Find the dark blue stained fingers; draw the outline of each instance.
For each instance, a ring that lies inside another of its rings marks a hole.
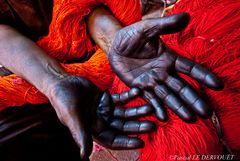
[[[181,78],[177,76],[169,76],[165,81],[166,85],[173,91],[183,100],[186,105],[190,106],[193,110],[195,112],[200,116],[204,118],[208,117],[212,115],[212,111],[211,109],[201,97],[185,82],[181,80]]]
[[[224,87],[223,83],[220,78],[202,66],[186,58],[179,56],[178,56],[177,60],[176,58],[175,67],[176,71],[186,74],[202,83],[203,83],[209,88],[216,90],[220,90]]]
[[[194,122],[196,119],[193,113],[191,113],[188,109],[176,95],[164,85],[157,85],[154,90],[156,94],[159,98],[160,99],[175,113],[182,119],[187,122]]]
[[[111,127],[123,133],[132,134],[137,134],[141,133],[152,132],[154,129],[155,131],[155,124],[153,122],[149,121],[124,121],[116,119],[115,119],[111,122],[110,127]]]
[[[159,99],[153,92],[149,91],[144,91],[144,99],[150,103],[154,109],[156,117],[161,121],[165,122],[166,120],[167,122],[168,117],[165,109],[163,105]]]
[[[119,105],[124,104],[140,95],[141,94],[141,90],[137,88],[131,88],[129,91],[118,94],[114,94],[112,95],[112,99],[115,105]]]
[[[145,116],[151,114],[153,111],[152,107],[149,105],[144,105],[142,106],[130,108],[115,108],[114,112],[114,116],[115,118],[126,119],[133,119]]]

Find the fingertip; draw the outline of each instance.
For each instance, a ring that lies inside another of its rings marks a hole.
[[[163,111],[160,107],[156,107],[158,108],[155,108],[155,113],[158,120],[162,122],[166,122],[168,120],[168,116],[164,110]]]
[[[184,13],[174,14],[173,15],[160,18],[147,19],[143,20],[139,28],[139,30],[141,29],[140,33],[142,33],[142,30],[144,30],[145,35],[147,39],[145,40],[148,40],[155,36],[160,35],[175,33],[180,31],[184,29],[188,24],[190,20],[190,16],[188,13],[182,12]]]
[[[190,112],[187,108],[181,107],[183,108],[178,109],[178,115],[183,121],[188,123],[192,123],[196,122],[197,119],[195,115]]]
[[[114,104],[118,104],[121,103],[120,100],[120,95],[118,94],[112,94],[111,97]]]
[[[188,14],[187,12],[183,12],[176,15],[180,16],[181,19],[185,20],[185,21],[187,24],[190,20],[190,14]]]
[[[131,97],[135,97],[140,95],[141,94],[141,90],[138,88],[135,87],[131,89],[129,93]]]
[[[166,112],[161,102],[160,102],[156,99],[151,99],[151,100],[150,102],[154,109],[155,113],[156,116],[158,120],[162,122],[166,122],[168,119],[167,113]]]
[[[81,142],[79,143],[80,151],[80,155],[81,159],[85,160],[89,159],[90,156],[92,152],[93,145],[93,141],[91,136],[89,135],[85,135],[85,136],[83,135],[81,139]]]
[[[187,24],[189,23],[191,17],[189,16],[191,15],[185,12],[180,13],[175,15],[178,16],[179,23],[180,22]]]
[[[80,158],[85,161],[86,159],[86,161],[89,160],[90,154],[87,154],[85,150],[82,148],[80,150]]]
[[[206,86],[212,89],[217,90],[222,90],[224,88],[224,84],[222,80],[218,77],[213,74],[209,74],[205,77],[206,85]]]
[[[149,92],[145,92],[144,94],[144,98],[148,101],[153,108],[154,111],[157,119],[162,122],[166,122],[168,119],[167,113],[165,111],[164,107],[160,101],[158,101],[158,100],[153,93]]]
[[[184,12],[177,15],[178,16],[178,20],[177,25],[178,25],[180,30],[184,29],[188,24],[190,21],[190,15],[188,13]]]
[[[209,118],[212,114],[213,111],[212,110],[203,100],[199,99],[192,105],[196,108],[194,108],[196,113],[201,117],[204,118]]]
[[[128,148],[131,149],[143,148],[144,147],[144,143],[141,139],[137,138],[131,138],[129,141]]]
[[[153,122],[149,121],[145,121],[146,122],[142,122],[140,125],[139,130],[142,132],[150,132],[155,130],[156,128],[155,124]]]
[[[181,31],[183,29],[187,26],[190,21],[190,15],[188,13],[184,12],[177,14],[175,14],[169,17],[172,21],[174,29],[175,29],[175,32]]]

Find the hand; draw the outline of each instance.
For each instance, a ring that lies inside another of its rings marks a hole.
[[[179,55],[165,46],[158,35],[174,33],[180,31],[187,26],[190,18],[188,14],[182,13],[167,17],[147,19],[122,29],[116,34],[110,51],[109,58],[110,63],[113,69],[124,83],[131,87],[138,87],[143,90],[143,97],[154,107],[156,115],[159,120],[165,121],[167,117],[164,107],[159,100],[163,102],[174,112],[185,121],[190,122],[195,121],[195,115],[191,112],[192,110],[201,117],[207,117],[211,115],[211,110],[199,95],[183,80],[178,76],[177,72],[186,74],[204,84],[208,87],[217,90],[222,88],[223,86],[219,78],[200,65],[190,60]],[[190,110],[187,106],[191,107]]]
[[[84,78],[80,77],[72,76],[67,76],[54,85],[51,89],[49,93],[49,99],[54,108],[56,112],[58,117],[62,123],[68,127],[75,141],[80,148],[80,154],[82,159],[87,160],[92,150],[92,135],[94,135],[97,140],[104,145],[111,148],[126,149],[136,148],[144,146],[141,140],[136,138],[131,138],[126,135],[121,135],[118,133],[127,132],[131,132],[136,133],[147,132],[152,131],[154,127],[153,123],[146,121],[123,122],[124,128],[117,130],[113,130],[117,128],[116,125],[121,125],[115,121],[112,112],[114,108],[110,98],[108,98],[108,94],[104,94],[99,106],[98,105],[100,99],[103,93],[93,84],[89,81]],[[122,94],[119,100],[124,102],[134,98],[139,94],[139,89],[133,89],[128,92]],[[149,106],[145,106],[134,109],[142,115],[150,113]],[[139,129],[136,128],[131,131],[127,126],[136,126],[143,127]],[[129,113],[138,116],[139,113],[133,113]],[[126,117],[129,116],[127,110],[126,113]],[[121,110],[120,107],[117,111]]]
[[[93,121],[93,134],[95,141],[107,148],[118,150],[124,150],[140,148],[144,146],[143,141],[138,138],[134,137],[130,137],[125,134],[137,134],[149,132],[153,131],[155,129],[155,125],[149,121],[136,121],[135,119],[152,113],[152,109],[151,106],[147,105],[142,106],[133,108],[126,109],[122,108],[113,108],[117,105],[126,103],[132,99],[139,95],[140,90],[133,87],[130,91],[119,94],[115,94],[111,96],[108,92],[105,92],[102,97],[99,105],[97,109],[97,119]]]

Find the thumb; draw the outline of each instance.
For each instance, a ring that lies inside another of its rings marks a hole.
[[[80,155],[81,159],[85,160],[89,160],[89,157],[91,154],[93,146],[93,142],[92,137],[90,134],[83,131],[81,131],[80,134],[80,140],[79,144],[80,150]]]
[[[91,155],[93,144],[93,142],[92,137],[90,131],[88,126],[87,128],[88,123],[87,125],[86,121],[79,121],[79,117],[76,121],[72,120],[70,124],[68,122],[68,127],[70,130],[73,137],[73,138],[79,147],[80,149],[80,155],[81,159],[86,160],[88,160],[90,155]]]
[[[122,29],[117,33],[113,42],[112,49],[110,53],[116,53],[119,55],[124,56],[128,56],[133,54],[131,53],[136,53],[136,51],[148,42],[153,38],[155,37],[159,37],[159,35],[169,34],[178,32],[185,28],[188,24],[190,20],[190,15],[186,13],[181,13],[179,14],[175,14],[171,16],[159,18],[146,19],[138,22],[132,25],[126,27]],[[111,60],[111,55],[115,55],[114,54],[110,54],[110,58]]]
[[[93,141],[91,135],[87,134],[86,136],[86,134],[82,134],[82,136],[83,136],[81,140],[83,141],[81,142],[79,148],[80,146],[80,155],[81,159],[85,160],[89,160],[89,156],[91,155],[93,146]]]
[[[190,15],[187,13],[182,13],[178,14],[175,14],[173,15],[160,18],[155,18],[143,20],[136,24],[139,30],[144,33],[144,35],[148,40],[155,36],[167,34],[175,33],[180,31],[184,29],[188,24],[190,20]]]

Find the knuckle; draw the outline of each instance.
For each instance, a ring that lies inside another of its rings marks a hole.
[[[169,94],[170,93],[168,89],[163,85],[159,85],[155,87],[154,90],[159,97],[162,98],[166,98]]]

